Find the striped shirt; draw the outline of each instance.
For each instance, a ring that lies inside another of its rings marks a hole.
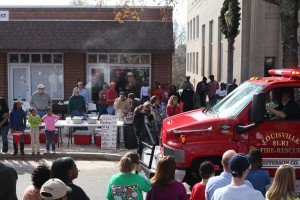
[[[231,173],[227,172],[222,172],[219,176],[211,177],[208,181],[207,186],[206,184],[205,194],[206,200],[212,200],[213,195],[216,189],[224,187],[230,184],[231,184],[232,177]],[[253,188],[252,184],[248,181],[244,181],[246,182],[244,183],[252,188]]]

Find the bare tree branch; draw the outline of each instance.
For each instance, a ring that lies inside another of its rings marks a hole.
[[[279,6],[281,4],[281,0],[262,0],[269,3],[274,4]]]

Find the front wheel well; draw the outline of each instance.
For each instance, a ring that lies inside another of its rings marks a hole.
[[[205,161],[209,161],[213,163],[214,165],[218,165],[219,166],[219,170],[215,172],[215,175],[219,175],[223,170],[223,166],[221,164],[221,159],[223,159],[219,156],[215,156],[211,157],[203,157],[195,158],[191,163],[190,168],[187,169],[186,174],[183,181],[187,183],[192,187],[197,183],[201,181],[201,178],[199,174],[199,169],[201,164]]]

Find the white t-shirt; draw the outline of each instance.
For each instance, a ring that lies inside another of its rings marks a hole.
[[[216,190],[215,191],[212,198],[214,200],[263,200],[265,199],[261,193],[261,192],[252,188],[245,184],[244,184],[240,186],[236,186],[228,185],[224,187],[220,188]]]
[[[225,90],[217,89],[216,91],[216,95],[223,97],[225,97],[227,95],[227,91],[224,89]],[[217,103],[218,102],[222,99],[217,99]]]
[[[142,86],[141,89],[141,93],[140,91],[141,95],[141,99],[142,97],[143,96],[149,96],[149,92],[150,88],[149,86]]]

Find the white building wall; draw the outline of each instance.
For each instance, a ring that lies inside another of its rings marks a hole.
[[[248,79],[253,76],[264,76],[264,61],[266,57],[275,57],[275,67],[279,66],[281,53],[280,38],[280,22],[279,9],[274,5],[267,3],[262,0],[239,0],[241,8],[240,34],[236,38],[234,46],[233,77],[237,79],[237,83],[240,83]],[[199,15],[199,38],[191,39],[187,40],[187,53],[198,52],[199,56],[198,69],[198,74],[190,70],[186,70],[186,74],[191,76],[191,82],[195,84],[202,80],[203,75],[207,77],[212,73],[218,81],[227,82],[227,41],[223,34],[220,40],[219,20],[220,12],[223,5],[223,0],[187,0],[187,18],[188,22],[192,21],[193,26],[193,18],[197,18]],[[213,19],[213,41],[212,70],[209,69],[209,22]],[[204,74],[201,73],[202,53],[202,25],[205,24],[205,66]],[[221,44],[223,48],[221,54],[220,49]]]

